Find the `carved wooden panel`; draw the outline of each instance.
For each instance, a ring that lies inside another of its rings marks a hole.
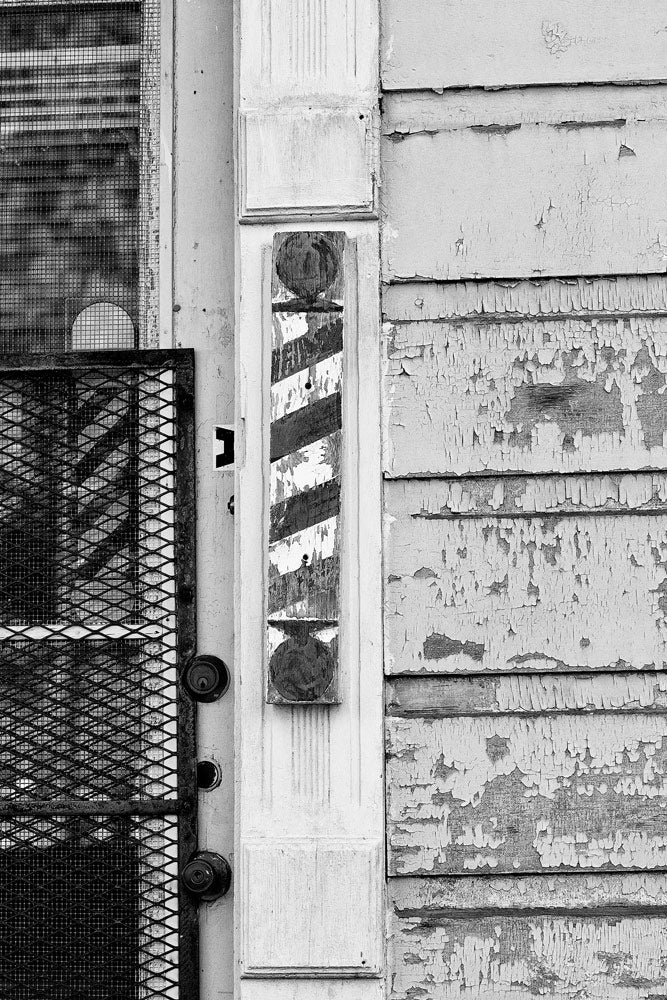
[[[244,884],[243,888],[242,963],[244,976],[364,977],[376,975],[380,965],[381,920],[377,884],[382,875],[380,842],[323,838],[273,839],[269,841],[248,841],[243,852]]]
[[[366,104],[345,109],[307,108],[292,110],[249,111],[241,116],[240,208],[242,221],[264,221],[272,219],[292,219],[304,216],[371,217],[374,212],[374,175],[372,167],[377,143],[373,113]]]

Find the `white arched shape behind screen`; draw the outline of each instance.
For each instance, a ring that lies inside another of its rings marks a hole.
[[[110,350],[133,349],[135,345],[135,331],[133,322],[129,314],[120,307],[112,303],[103,301],[94,303],[82,310],[77,316],[72,326],[71,337],[71,350]]]

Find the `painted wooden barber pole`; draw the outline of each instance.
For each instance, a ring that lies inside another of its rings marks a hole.
[[[267,697],[272,704],[333,703],[339,701],[338,672],[339,648],[341,467],[344,308],[343,301],[343,261],[344,233],[295,232],[275,235],[273,250],[271,361],[270,372],[270,446],[267,639],[268,664]]]

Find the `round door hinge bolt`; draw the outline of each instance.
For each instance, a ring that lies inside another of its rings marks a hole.
[[[212,702],[218,699],[228,690],[231,678],[229,670],[224,662],[218,657],[206,654],[195,656],[188,665],[184,674],[183,681],[186,688],[194,699],[201,702]]]
[[[224,857],[214,852],[203,851],[194,856],[184,868],[181,875],[182,882],[186,890],[198,899],[205,901],[212,901],[225,895],[230,889],[232,875],[230,865]]]

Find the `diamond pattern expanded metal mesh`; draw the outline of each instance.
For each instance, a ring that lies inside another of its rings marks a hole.
[[[195,849],[193,707],[178,685],[181,665],[193,651],[192,442],[192,361],[190,352],[97,353],[0,358],[0,996],[5,1000],[141,1000],[162,997],[194,1000],[196,947],[194,905],[178,891],[178,864]]]

